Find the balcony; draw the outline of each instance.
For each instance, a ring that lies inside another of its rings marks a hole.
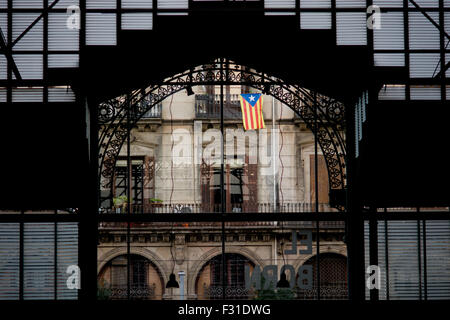
[[[161,102],[153,107],[144,114],[141,119],[152,119],[161,118],[162,106]]]
[[[220,95],[211,95],[197,94],[195,97],[195,112],[196,118],[201,119],[220,119],[221,114],[220,110],[221,106]],[[242,119],[242,116],[239,98],[239,94],[231,94],[231,95],[224,96],[223,106],[224,104],[224,120],[238,120]]]
[[[149,203],[147,204],[133,204],[131,206],[132,213],[144,214],[149,213],[161,214],[164,213],[221,213],[221,208],[220,204],[184,203],[162,203],[155,205]],[[276,213],[274,212],[288,213],[315,212],[315,203],[308,203],[298,202],[296,203],[285,203],[274,208],[273,203],[257,203],[253,204],[237,203],[231,203],[226,211],[232,213]],[[102,208],[100,213],[114,213],[116,214],[127,213],[127,207],[124,206],[119,208]],[[338,210],[332,208],[326,203],[319,203],[319,212],[333,212]]]

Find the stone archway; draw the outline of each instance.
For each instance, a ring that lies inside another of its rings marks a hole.
[[[130,247],[130,254],[138,255],[143,257],[147,259],[153,263],[159,272],[161,276],[164,283],[168,281],[168,276],[170,269],[164,262],[164,260],[156,254],[150,250],[142,247]],[[101,271],[109,261],[119,256],[127,254],[127,247],[117,247],[110,250],[99,256],[98,259],[97,274],[100,274]]]
[[[188,292],[192,293],[196,292],[196,285],[197,279],[203,267],[212,259],[222,254],[221,247],[215,247],[205,253],[201,256],[197,260],[188,271],[189,276],[187,280],[187,284]],[[238,254],[244,257],[250,261],[254,265],[258,265],[264,267],[265,263],[263,259],[260,257],[253,251],[243,246],[233,246],[231,245],[226,247],[226,252],[224,253]]]

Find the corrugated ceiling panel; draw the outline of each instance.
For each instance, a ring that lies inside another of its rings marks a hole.
[[[367,26],[366,13],[352,12],[337,12],[337,45],[367,45]]]
[[[110,9],[115,9],[117,1],[115,0],[86,0],[86,8],[89,9],[97,9],[101,8]]]
[[[403,0],[374,0],[372,4],[377,5],[381,7],[394,7],[396,8],[403,7]]]
[[[403,53],[394,53],[396,54],[388,53],[378,53],[374,54],[374,60],[375,66],[405,66],[405,54]]]
[[[43,88],[41,87],[35,87],[31,88],[12,88],[12,102],[43,102]]]
[[[439,6],[439,1],[437,0],[415,0],[415,1],[420,7],[425,8],[429,7],[430,8],[435,8]],[[415,6],[413,4],[408,1],[410,9],[411,8],[415,8]],[[443,1],[446,2],[445,0]]]
[[[14,47],[14,50],[25,50],[29,51],[34,50],[43,50],[43,23],[42,19],[31,29],[18,41]],[[23,32],[39,15],[38,13],[14,13],[12,19],[13,40],[14,39],[18,38]]]
[[[364,249],[365,257],[364,255],[365,261],[365,270],[367,270],[367,268],[369,265],[369,253],[370,249],[369,244],[369,225],[368,221],[364,221]],[[368,288],[365,285],[365,299],[368,300],[369,300],[370,297]]]
[[[153,26],[153,14],[151,13],[124,13],[122,16],[122,23],[121,28],[124,30],[151,30]]]
[[[23,79],[42,79],[43,73],[43,58],[42,54],[14,54],[13,57],[21,75]]]
[[[86,13],[86,45],[116,45],[116,15],[108,13]]]
[[[441,87],[439,86],[411,86],[410,88],[410,92],[411,100],[440,100],[441,98]]]
[[[285,8],[294,9],[295,7],[295,0],[264,0],[264,7],[267,8]]]
[[[331,13],[329,12],[301,12],[300,17],[301,30],[302,29],[331,29],[332,24],[332,20]]]
[[[444,12],[444,23],[445,29],[447,33],[450,33],[450,12]],[[450,3],[449,6],[450,8]]]
[[[426,221],[426,241],[427,263],[427,298],[431,300],[436,299],[450,299],[450,220],[443,220],[441,221]]]
[[[274,11],[265,11],[264,14],[266,16],[295,16],[296,13],[293,11],[285,11],[287,12],[278,11],[272,12]]]
[[[24,299],[27,300],[54,299],[54,243],[55,239],[53,223],[24,223]]]
[[[13,8],[43,8],[43,0],[13,0]]]
[[[57,4],[53,7],[56,9],[62,9],[60,8],[66,9],[70,6],[79,6],[80,0],[59,0]],[[46,0],[48,1],[48,5],[50,5],[55,1],[53,0]]]
[[[0,87],[0,102],[4,103],[7,102],[7,91],[6,87]]]
[[[157,8],[160,9],[188,9],[188,0],[158,0]]]
[[[374,50],[387,49],[404,49],[404,28],[403,13],[399,12],[390,12],[382,14],[381,24],[381,28],[372,30],[374,31]]]
[[[419,271],[418,244],[417,221],[388,221],[388,232],[389,282],[389,294],[391,300],[401,300],[410,299],[417,300],[419,297]]]
[[[1,13],[0,14],[0,27],[2,31],[5,38],[6,40],[7,36],[8,29],[7,20],[7,14],[3,12]]]
[[[0,78],[1,80],[5,80],[7,77],[7,60],[5,56],[4,55],[0,55]]]
[[[432,78],[437,66],[439,62],[440,54],[431,54],[427,53],[419,54],[421,53],[410,54],[410,78]]]
[[[405,85],[384,85],[380,91],[379,90],[378,99],[381,100],[405,100],[406,95],[405,94]]]
[[[300,0],[300,8],[331,8],[331,0]]]
[[[79,30],[75,29],[71,29],[67,28],[67,14],[63,13],[49,13],[49,22],[48,29],[49,31],[48,48],[50,50],[67,51],[75,51],[79,49]]]
[[[422,13],[418,12],[411,12],[409,15],[409,40],[411,49],[439,49],[439,31]],[[437,12],[428,12],[431,18],[439,24],[439,18]]]
[[[381,273],[380,274],[380,279],[379,300],[387,300],[387,281],[386,258],[386,248],[385,243],[386,235],[385,230],[386,230],[384,221],[378,221],[377,227],[378,237],[378,265],[380,268]]]
[[[19,248],[20,244],[19,239],[19,223],[1,223],[0,226],[0,300],[19,300]]]
[[[79,66],[79,58],[78,54],[49,54],[48,59],[48,67],[51,68],[74,68]]]
[[[51,102],[74,102],[75,100],[75,95],[72,89],[71,88],[63,87],[49,87],[48,90],[48,101]]]
[[[69,275],[66,271],[69,266],[74,265],[78,265],[78,227],[77,223],[70,222],[68,223],[58,223],[57,226],[57,293],[57,299],[62,300],[72,300],[77,299],[78,293],[77,289],[69,289],[66,284]]]
[[[366,7],[366,0],[336,0],[336,7],[339,8],[361,8]]]
[[[153,0],[122,0],[122,8],[133,8],[150,9],[152,8]]]

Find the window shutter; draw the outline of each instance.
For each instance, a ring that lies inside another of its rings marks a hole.
[[[144,208],[144,212],[149,212],[151,208],[149,207],[150,203],[150,199],[155,196],[155,161],[153,156],[145,156],[144,159],[144,191],[143,200]]]
[[[210,188],[210,184],[213,171],[212,167],[208,165],[203,161],[200,170],[201,168],[201,186],[202,208],[202,212],[206,213],[207,212],[212,212],[212,208],[211,203],[213,200],[211,196]]]
[[[243,189],[243,204],[244,212],[258,212],[257,179],[257,164],[250,164],[248,155],[245,156],[245,161],[243,179],[244,184]]]
[[[329,203],[329,191],[328,174],[325,159],[323,155],[318,155],[318,178],[319,200],[319,204],[325,204]],[[311,203],[315,203],[315,178],[316,180],[315,171],[315,159],[314,155],[310,155],[310,191],[311,197],[310,199]]]

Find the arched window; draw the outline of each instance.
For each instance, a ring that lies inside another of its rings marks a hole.
[[[225,293],[227,299],[249,299],[249,292],[245,288],[245,266],[247,265],[252,271],[254,265],[249,259],[240,254],[226,253],[225,256],[225,268],[224,272],[226,288]],[[196,285],[197,297],[200,299],[223,299],[223,286],[222,259],[222,255],[218,255],[205,264],[199,274]]]
[[[333,253],[322,253],[319,255],[320,289],[320,298],[323,300],[340,300],[348,298],[347,277],[347,258],[341,255]],[[297,294],[299,299],[316,299],[318,287],[317,278],[317,255],[307,260],[303,265],[311,265],[313,270],[313,285],[311,290],[298,289]]]
[[[132,254],[130,257],[130,286],[129,299],[161,299],[163,292],[163,282],[157,267],[149,260],[141,256]],[[120,255],[107,263],[102,269],[99,275],[98,292],[99,299],[128,299],[127,272],[127,264],[128,260],[126,255]]]

